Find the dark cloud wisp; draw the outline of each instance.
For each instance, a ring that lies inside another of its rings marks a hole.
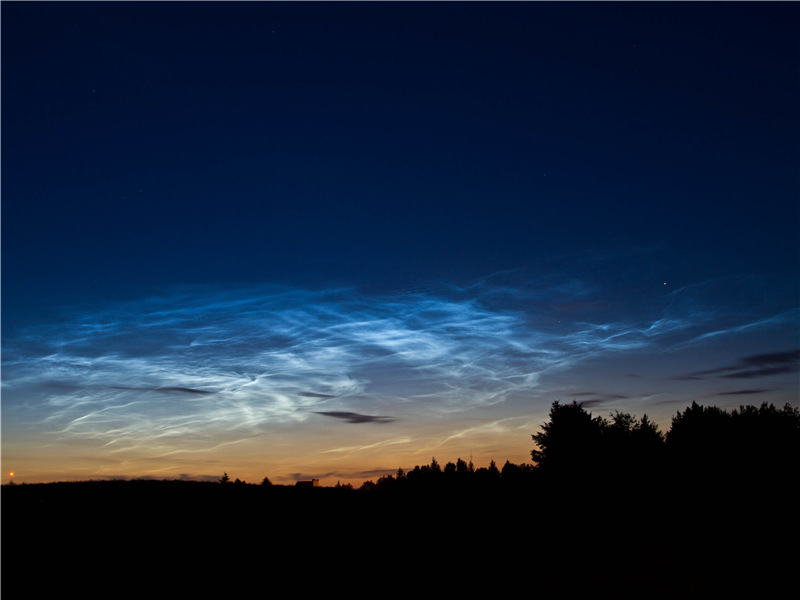
[[[693,372],[680,378],[688,380],[715,377],[729,379],[753,379],[797,372],[800,365],[800,350],[750,355],[742,358],[735,364],[707,370]]]
[[[395,421],[394,417],[368,415],[347,411],[314,411],[318,414],[345,420],[350,423],[385,423]]]

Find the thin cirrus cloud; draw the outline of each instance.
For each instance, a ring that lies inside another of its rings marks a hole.
[[[683,379],[701,379],[711,377],[727,379],[755,379],[793,373],[797,372],[800,367],[800,350],[794,350],[782,352],[765,353],[746,356],[739,359],[737,363],[711,369],[689,373]],[[750,391],[751,394],[758,391]]]
[[[396,420],[391,417],[382,416],[366,415],[348,411],[314,411],[318,414],[345,420],[350,423],[385,423]]]
[[[593,285],[573,280],[566,283],[539,280],[524,287],[496,281],[468,287],[379,296],[361,294],[351,289],[309,290],[266,286],[231,289],[185,288],[147,299],[72,313],[69,320],[37,326],[4,339],[3,378],[5,416],[43,428],[56,436],[92,439],[113,451],[146,445],[151,451],[169,453],[176,449],[201,451],[215,433],[234,440],[257,436],[276,424],[302,423],[315,414],[357,425],[383,424],[427,414],[441,414],[488,406],[524,395],[535,395],[549,374],[571,370],[592,357],[659,349],[664,351],[700,340],[708,330],[720,331],[715,313],[696,298],[678,297],[678,291],[658,294],[622,311]],[[754,357],[718,371],[718,376],[748,378],[766,370],[796,369],[797,354]],[[731,327],[731,331],[741,330],[744,320]]]

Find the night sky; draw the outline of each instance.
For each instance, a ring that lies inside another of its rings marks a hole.
[[[581,402],[595,415],[648,414],[666,431],[673,415],[693,402],[727,408],[769,402],[799,406],[800,6],[796,3],[540,3],[2,2],[2,478],[28,482],[116,477],[263,479],[284,484],[316,476],[323,485],[362,481],[430,462],[472,458],[476,466],[530,462],[532,440],[554,400]]]

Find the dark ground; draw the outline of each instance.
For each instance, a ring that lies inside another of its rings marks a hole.
[[[796,493],[725,488],[698,490],[631,489],[611,491],[589,485],[551,486],[547,491],[530,489],[377,491],[161,481],[118,481],[6,486],[2,487],[2,595],[7,599],[79,592],[82,597],[150,596],[154,597],[269,594],[296,590],[364,596],[409,593],[419,596],[598,593],[640,598],[711,598],[738,592],[765,598],[791,596],[798,555]]]

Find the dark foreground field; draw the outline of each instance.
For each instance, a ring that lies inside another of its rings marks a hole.
[[[82,597],[236,597],[343,593],[356,597],[412,594],[419,597],[538,595],[557,597],[573,593],[612,593],[616,597],[657,598],[710,598],[733,592],[753,594],[760,598],[785,597],[790,590],[797,591],[797,502],[783,486],[765,493],[737,486],[696,489],[653,486],[611,490],[598,485],[577,484],[483,490],[446,489],[382,492],[358,490],[159,481],[117,481],[4,486],[2,490],[2,598],[55,597],[77,593]]]

